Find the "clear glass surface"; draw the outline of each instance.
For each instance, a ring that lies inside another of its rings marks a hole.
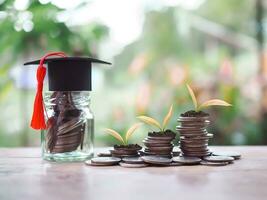
[[[47,121],[47,129],[41,132],[42,152],[42,157],[46,160],[63,162],[70,161],[83,161],[93,156],[94,128],[94,117],[90,107],[90,93],[86,91],[79,92],[67,91],[56,91],[45,93],[44,102],[45,102]]]

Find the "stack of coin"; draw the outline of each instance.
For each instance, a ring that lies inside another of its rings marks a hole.
[[[142,147],[136,144],[134,145],[135,144],[131,144],[126,146],[120,145],[116,145],[114,146],[114,150],[110,150],[112,156],[115,157],[123,158],[126,157],[134,157],[139,156],[138,151],[142,149]]]
[[[172,157],[172,153],[173,147],[172,141],[173,141],[175,137],[175,133],[169,130],[166,130],[164,133],[158,132],[149,133],[147,138],[144,139],[143,142],[145,146],[143,153],[145,155],[149,155],[154,156],[152,155],[167,157]]]
[[[80,146],[81,150],[83,147],[83,143],[85,131],[85,126],[84,115],[81,110],[76,107],[73,101],[71,92],[54,92],[51,97],[51,101],[54,113],[48,120],[48,128],[46,136],[47,142],[47,147],[50,153],[59,153],[70,152],[76,150]]]
[[[180,122],[180,125],[176,127],[176,130],[178,130],[180,134],[180,138],[179,145],[180,143],[181,154],[185,156],[197,157],[201,157],[210,155],[211,153],[208,148],[208,143],[209,139],[213,137],[213,135],[207,132],[206,128],[209,124],[210,123],[209,118],[208,116],[188,117],[181,117],[183,116],[179,117],[178,122]]]

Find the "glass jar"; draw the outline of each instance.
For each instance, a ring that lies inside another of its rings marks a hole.
[[[43,159],[53,161],[83,161],[93,156],[94,125],[94,119],[93,114],[90,108],[90,92],[86,91],[54,91],[52,92],[45,92],[44,98],[47,120],[47,129],[41,131],[42,153]]]

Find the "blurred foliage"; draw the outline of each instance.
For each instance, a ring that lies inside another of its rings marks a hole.
[[[215,136],[211,143],[216,144],[264,144],[263,135],[260,130],[259,119],[260,107],[258,103],[260,97],[257,93],[252,96],[244,91],[254,87],[260,88],[255,82],[258,73],[256,46],[250,42],[255,40],[255,2],[250,0],[238,1],[231,1],[207,0],[197,10],[188,12],[178,7],[171,7],[146,13],[142,34],[136,41],[127,45],[121,53],[115,57],[115,70],[111,71],[112,75],[107,77],[114,87],[118,88],[120,94],[127,94],[125,100],[128,105],[120,106],[114,103],[113,113],[120,113],[118,117],[114,119],[114,114],[109,116],[110,126],[114,126],[118,129],[125,129],[122,125],[128,121],[133,120],[136,115],[145,114],[151,116],[157,116],[157,119],[161,120],[169,105],[175,103],[175,113],[170,126],[173,130],[177,124],[176,118],[181,113],[194,108],[186,90],[185,83],[190,83],[196,91],[198,97],[202,102],[210,98],[220,98],[232,103],[234,107],[228,108],[211,108],[205,111],[210,113],[213,123],[210,130]],[[236,44],[235,37],[240,41],[251,44],[250,49],[246,49]],[[144,129],[141,138],[145,135],[147,130]],[[120,95],[113,91],[110,95]],[[134,111],[126,106],[134,106]],[[224,33],[230,33],[236,37],[230,36]]]
[[[207,0],[197,11],[198,14],[210,20],[217,22],[234,31],[240,32],[251,36],[255,36],[255,23],[254,19],[255,13],[255,0],[245,0],[239,1],[226,0],[222,1],[218,0]]]

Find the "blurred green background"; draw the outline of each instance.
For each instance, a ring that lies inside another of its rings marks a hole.
[[[267,53],[266,49],[267,23],[267,2],[263,0],[149,0],[145,1],[141,0],[87,0],[0,0],[0,146],[4,147],[25,146],[38,146],[40,134],[29,128],[36,83],[34,66],[23,67],[23,62],[38,58],[50,51],[65,51],[68,55],[97,57],[112,62],[112,67],[94,66],[93,74],[92,108],[95,114],[96,132],[96,144],[100,146],[112,144],[116,141],[103,132],[103,128],[108,127],[117,130],[123,134],[136,120],[136,116],[143,114],[152,116],[161,121],[173,102],[175,109],[169,127],[174,130],[177,124],[176,120],[181,113],[194,108],[185,86],[187,82],[193,87],[200,101],[212,98],[221,98],[233,104],[233,108],[222,108],[214,107],[207,110],[213,118],[213,124],[209,130],[215,134],[212,144],[220,145],[267,144]],[[150,128],[142,127],[133,137],[132,142],[140,143]]]

